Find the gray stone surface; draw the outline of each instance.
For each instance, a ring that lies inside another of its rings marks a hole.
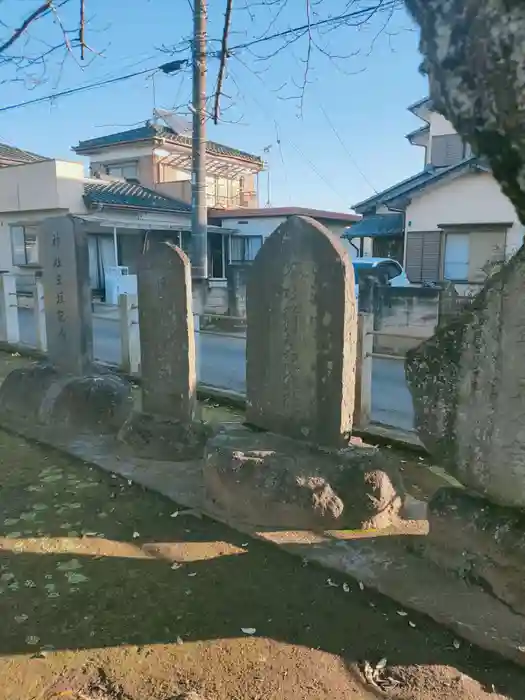
[[[31,367],[14,370],[6,378],[0,387],[0,423],[15,423],[19,426],[37,424],[48,426],[59,433],[77,433],[116,434],[127,419],[133,407],[131,386],[126,380],[111,374],[76,377],[70,374],[58,373],[54,366],[44,365],[36,365]]]
[[[293,437],[332,446],[346,445],[352,426],[354,400],[355,362],[357,327],[353,269],[346,252],[338,239],[316,221],[303,217],[292,217],[280,226],[266,241],[257,256],[248,280],[247,301],[247,420],[256,426]]]
[[[189,260],[183,252],[152,232],[148,236],[145,250],[139,262],[138,281],[139,317],[141,343],[141,365],[143,408],[144,412],[167,417],[184,422],[193,422],[196,409],[196,368],[191,285],[191,270]]]
[[[208,442],[204,468],[205,510],[218,512],[225,518],[261,527],[328,529],[356,529],[385,528],[397,521],[403,499],[401,480],[395,469],[375,448],[354,446],[337,453],[322,451],[304,443],[274,434],[253,432],[246,428],[239,427],[218,434]]]
[[[203,422],[195,421],[191,423],[178,421],[160,416],[134,412],[129,417],[119,433],[119,440],[130,448],[138,457],[157,460],[182,461],[203,458],[207,440],[212,434],[211,428]]]
[[[422,441],[432,454],[463,484],[501,505],[525,507],[525,393],[522,388],[525,381],[525,363],[523,352],[525,337],[525,305],[515,302],[525,294],[525,250],[521,249],[509,263],[491,278],[468,310],[421,345],[407,354],[406,369],[415,409],[417,430]]]
[[[468,580],[480,582],[499,599],[521,614],[525,614],[525,583],[523,573],[525,569],[525,514],[520,511],[495,505],[483,498],[460,489],[446,488],[439,490],[430,501],[428,509],[429,535],[424,539],[423,552],[438,564],[454,571]]]
[[[44,219],[39,228],[38,240],[40,260],[43,268],[44,299],[49,360],[62,372],[78,376],[92,370],[93,352],[93,340],[88,248],[84,222],[74,217],[68,216]]]

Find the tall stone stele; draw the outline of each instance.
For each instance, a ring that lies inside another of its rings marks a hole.
[[[247,421],[256,426],[277,433],[327,446],[339,447],[347,443],[352,427],[354,399],[357,322],[353,271],[350,259],[341,242],[324,227],[310,218],[292,216],[267,239],[255,260],[249,276],[247,290]]]
[[[191,263],[183,251],[165,239],[162,233],[149,232],[138,268],[138,294],[141,358],[142,411],[134,413],[121,430],[120,439],[142,457],[161,460],[178,461],[202,457],[209,427],[196,419],[197,401],[196,353],[192,304]]]
[[[48,357],[45,363],[14,371],[7,378],[0,388],[0,419],[8,424],[13,424],[25,434],[40,426],[46,430],[40,437],[56,439],[60,436],[83,433],[108,434],[117,433],[130,414],[132,407],[131,386],[127,381],[107,371],[103,371],[94,363],[91,289],[86,224],[81,218],[69,215],[45,219],[39,227],[38,244],[44,291],[44,304]]]

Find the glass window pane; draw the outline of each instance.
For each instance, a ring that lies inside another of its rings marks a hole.
[[[26,229],[25,238],[25,246],[26,258],[27,264],[38,264],[38,239],[36,233],[28,232]]]
[[[11,226],[12,259],[14,265],[25,265],[26,263],[25,245],[24,236],[24,226]]]
[[[246,238],[246,261],[253,261],[262,246],[262,236],[252,236]]]
[[[470,240],[469,234],[448,234],[446,238],[444,262],[444,278],[450,280],[459,280],[464,281],[468,280],[469,276]]]
[[[244,237],[240,236],[232,235],[231,238],[231,262],[240,262],[244,261]]]

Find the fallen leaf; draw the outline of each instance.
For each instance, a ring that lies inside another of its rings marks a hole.
[[[386,668],[387,662],[387,658],[384,657],[376,664],[375,671],[380,671]]]
[[[331,579],[332,578],[328,578],[326,582],[328,586],[333,587],[338,587],[338,584],[333,582]]]
[[[34,645],[38,644],[40,640],[39,637],[35,636],[27,636],[25,642],[29,645]]]
[[[196,572],[192,572],[187,575],[190,577],[194,577],[198,574]]]
[[[413,628],[416,628],[416,624],[411,621],[408,621],[409,626]]]
[[[181,568],[182,566],[182,564],[178,563],[173,563],[171,567],[172,570],[176,570]]]
[[[461,644],[459,640],[454,640],[453,643],[453,645],[455,649],[459,649]]]
[[[402,617],[406,617],[408,614],[407,612],[400,610],[396,612],[398,613],[397,614]]]
[[[254,635],[256,632],[256,628],[241,628],[241,632],[243,632],[243,634],[250,636]]]
[[[136,539],[140,537],[140,533],[135,531],[135,533],[134,531],[132,536],[134,540],[135,539]]]
[[[350,591],[350,585],[349,587],[348,583],[343,583],[343,585],[342,587],[344,592],[347,593]]]
[[[364,584],[360,581],[361,582],[358,582],[359,587],[361,591],[363,591],[365,587],[364,588]]]
[[[174,518],[178,517],[179,513],[179,511],[173,511],[175,512],[171,513],[170,517],[173,518]]]

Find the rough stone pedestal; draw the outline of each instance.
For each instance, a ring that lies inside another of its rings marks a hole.
[[[119,432],[118,439],[132,449],[134,454],[142,458],[164,461],[183,461],[203,458],[206,443],[212,432],[210,427],[203,422],[195,421],[191,422],[181,421],[156,415],[134,412],[130,416]]]
[[[0,387],[0,421],[12,426],[37,425],[46,426],[60,434],[75,433],[93,433],[107,435],[116,434],[131,412],[133,404],[131,386],[126,380],[111,374],[93,374],[81,377],[61,374],[54,367],[45,365],[34,366],[15,370],[9,374]]]
[[[338,452],[322,451],[310,445],[270,433],[257,433],[241,427],[217,435],[208,442],[204,468],[205,504],[207,512],[219,512],[223,518],[256,526],[309,529],[359,529],[384,528],[396,521],[403,502],[401,480],[376,448],[355,446]]]
[[[496,597],[521,614],[525,614],[525,514],[520,510],[498,506],[475,494],[457,488],[444,488],[436,492],[428,507],[429,533],[423,546],[425,555],[440,565],[474,582],[479,582]]]

